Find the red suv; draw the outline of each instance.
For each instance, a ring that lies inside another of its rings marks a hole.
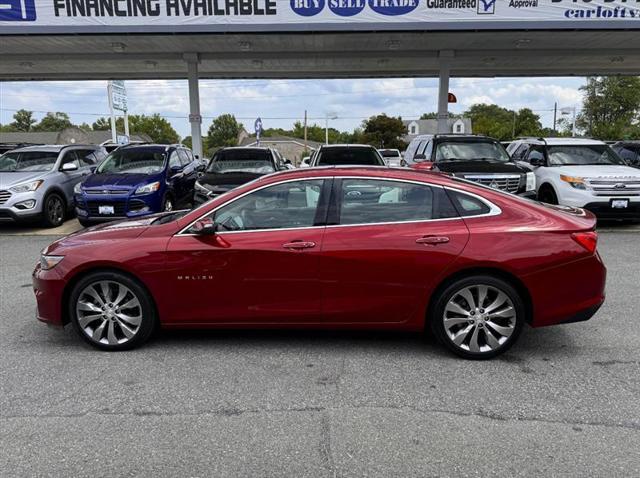
[[[466,358],[488,358],[505,351],[514,343],[525,323],[535,327],[590,319],[603,302],[606,270],[596,249],[595,216],[583,210],[544,205],[439,173],[372,167],[336,167],[289,171],[265,176],[216,198],[195,210],[160,214],[142,219],[98,226],[57,241],[45,249],[33,275],[39,320],[59,325],[71,322],[83,340],[103,350],[124,350],[144,343],[157,327],[278,327],[431,330],[446,347]]]

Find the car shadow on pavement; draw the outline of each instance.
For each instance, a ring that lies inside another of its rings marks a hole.
[[[161,329],[145,347],[171,350],[189,348],[206,348],[214,346],[237,349],[252,350],[263,348],[298,348],[315,351],[328,350],[356,350],[369,351],[374,349],[383,353],[398,352],[408,355],[430,355],[436,357],[456,358],[430,334],[415,332],[383,331],[333,331],[306,329],[213,329],[195,330]],[[542,359],[568,355],[580,345],[575,343],[573,333],[565,326],[534,329],[527,326],[513,347],[503,356],[510,360],[520,361],[536,358]]]

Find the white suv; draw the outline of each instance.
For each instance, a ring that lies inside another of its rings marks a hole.
[[[526,138],[513,141],[507,149],[513,160],[535,171],[538,199],[543,202],[585,208],[602,218],[621,219],[640,219],[640,170],[630,167],[604,142],[590,139],[568,138]]]

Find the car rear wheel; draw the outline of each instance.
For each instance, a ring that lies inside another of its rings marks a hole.
[[[459,356],[471,359],[487,359],[498,355],[509,349],[520,334],[525,318],[525,310],[523,302],[519,294],[509,283],[491,276],[473,276],[453,282],[437,298],[431,320],[432,329],[437,338],[448,348]]]
[[[147,291],[134,280],[123,274],[115,272],[98,272],[85,277],[75,285],[70,298],[69,312],[73,326],[78,334],[92,346],[104,350],[113,351],[130,349],[142,344],[151,336],[156,324],[155,308]]]
[[[63,224],[66,218],[66,206],[64,201],[60,195],[56,193],[47,194],[43,204],[43,222],[46,227],[57,227]]]

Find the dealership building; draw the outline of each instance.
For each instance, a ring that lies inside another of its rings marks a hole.
[[[541,76],[640,74],[640,0],[0,0],[0,80],[188,79],[190,115],[194,152],[202,154],[199,78],[293,78],[439,77],[438,132],[449,131],[447,105],[450,77]]]

